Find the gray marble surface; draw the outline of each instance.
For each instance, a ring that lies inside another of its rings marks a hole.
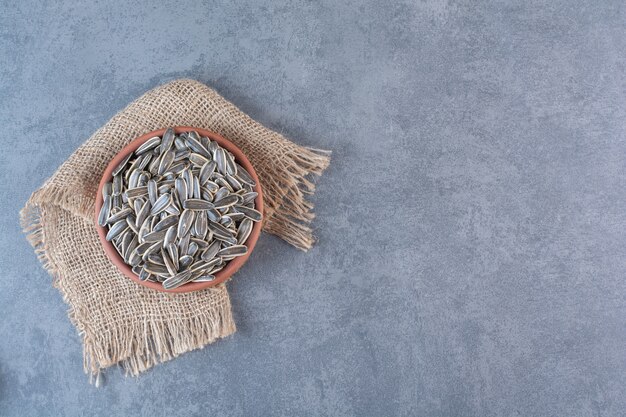
[[[184,416],[614,416],[626,414],[626,192],[626,54],[625,5],[623,1],[470,2],[419,0],[405,2],[311,1],[59,1],[3,1],[0,6],[0,211],[0,415],[5,416]],[[234,336],[160,366],[137,378],[125,378],[117,368],[109,371],[103,388],[90,387],[83,372],[80,339],[66,316],[66,307],[20,232],[17,213],[27,198],[86,138],[126,104],[151,87],[184,75],[208,83],[259,121],[302,144],[334,150],[332,166],[318,182],[315,229],[320,242],[310,253],[300,253],[272,236],[262,236],[252,259],[229,285],[239,330]]]

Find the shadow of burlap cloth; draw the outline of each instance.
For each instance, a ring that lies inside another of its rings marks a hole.
[[[203,291],[181,294],[162,293],[141,286],[122,275],[108,259],[100,243],[94,224],[94,204],[99,180],[108,163],[126,144],[144,133],[169,126],[186,125],[212,130],[234,142],[247,156],[257,171],[264,194],[264,231],[278,236],[297,248],[306,250],[312,246],[313,239],[310,227],[312,204],[304,198],[314,191],[314,184],[306,178],[311,174],[320,175],[329,163],[329,153],[296,145],[279,134],[262,126],[204,84],[182,78],[147,92],[115,116],[76,150],[28,201],[20,214],[23,228],[42,263],[54,278],[54,283],[69,306],[69,316],[83,340],[85,371],[97,379],[102,369],[119,363],[129,374],[136,375],[155,365],[234,333],[235,329],[228,292],[224,284]]]

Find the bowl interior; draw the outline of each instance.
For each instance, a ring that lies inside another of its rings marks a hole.
[[[228,262],[225,268],[215,274],[215,280],[208,282],[191,282],[171,290],[164,289],[160,283],[141,281],[138,276],[133,273],[130,266],[126,264],[112,244],[106,240],[106,229],[98,224],[97,218],[103,203],[102,190],[104,184],[112,180],[112,172],[126,156],[133,152],[142,144],[154,136],[162,136],[167,129],[161,129],[144,134],[134,140],[121,150],[111,161],[104,172],[98,188],[95,207],[95,223],[100,240],[108,257],[124,275],[141,285],[160,291],[180,293],[200,290],[217,285],[225,281],[233,274],[247,261],[255,246],[261,231],[262,222],[254,222],[252,231],[245,244],[249,248],[247,253]],[[173,127],[176,134],[190,131],[194,131],[215,141],[234,155],[236,161],[248,171],[256,183],[255,190],[258,194],[255,200],[255,208],[263,214],[263,198],[259,179],[253,167],[242,151],[231,142],[216,133],[203,129],[185,126]]]

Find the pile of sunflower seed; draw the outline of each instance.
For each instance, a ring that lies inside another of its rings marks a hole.
[[[173,289],[190,282],[205,282],[215,280],[215,273],[223,269],[230,260],[248,253],[246,243],[255,222],[261,221],[262,215],[255,207],[254,201],[258,194],[254,191],[256,184],[248,172],[236,162],[234,156],[216,142],[193,131],[177,134],[169,128],[162,136],[149,139],[121,162],[113,171],[113,179],[103,187],[103,205],[97,222],[107,230],[106,240],[110,241],[135,274],[142,280],[162,283],[164,289]]]

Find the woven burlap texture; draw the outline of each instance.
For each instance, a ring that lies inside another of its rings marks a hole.
[[[32,194],[21,213],[21,222],[28,239],[68,305],[70,318],[78,330],[83,342],[85,372],[97,377],[103,369],[119,363],[129,374],[136,375],[159,363],[203,346],[235,332],[229,296],[225,284],[198,292],[179,294],[162,293],[138,285],[121,274],[107,258],[99,240],[94,223],[95,196],[100,179],[110,160],[130,141],[147,132],[171,126],[192,126],[215,131],[230,140],[244,152],[257,171],[264,194],[264,231],[278,236],[299,249],[308,250],[314,239],[309,224],[313,217],[311,203],[304,197],[314,192],[314,185],[308,177],[312,174],[320,175],[329,163],[329,152],[299,146],[253,120],[209,87],[197,81],[183,79],[173,81],[149,91],[116,115],[79,147],[40,188]]]

